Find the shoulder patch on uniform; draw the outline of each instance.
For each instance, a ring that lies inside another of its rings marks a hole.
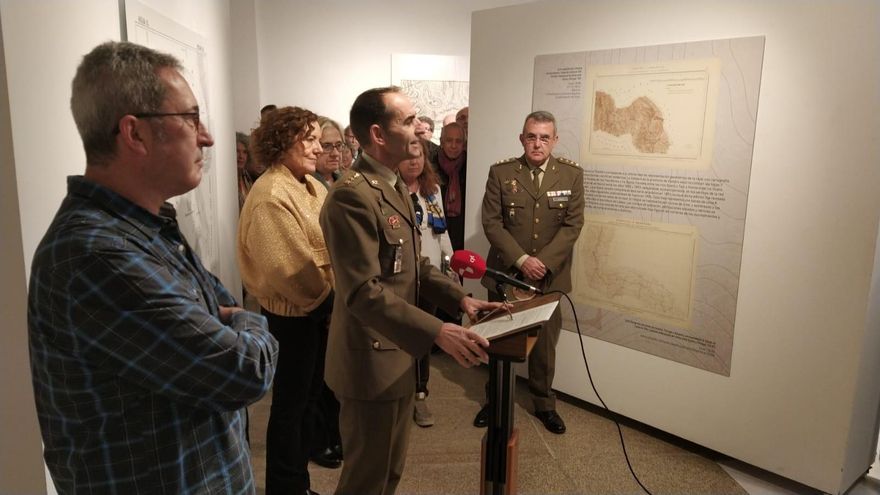
[[[566,158],[558,157],[556,158],[559,163],[575,167],[579,167],[578,163]]]
[[[500,160],[494,163],[493,165],[497,165],[515,162],[517,161],[517,157],[511,157],[506,159]]]

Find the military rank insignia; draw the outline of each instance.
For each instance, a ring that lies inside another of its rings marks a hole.
[[[344,185],[348,186],[351,185],[352,181],[357,178],[358,178],[360,174],[357,172],[354,173],[354,174],[350,176],[345,180]]]

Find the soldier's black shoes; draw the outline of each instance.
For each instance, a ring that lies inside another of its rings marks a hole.
[[[473,423],[474,426],[478,428],[484,428],[488,426],[489,417],[488,404],[482,406],[482,407],[475,417]]]
[[[543,424],[546,429],[551,432],[557,434],[563,434],[566,430],[565,423],[555,410],[549,410],[547,411],[536,411],[535,415]]]
[[[322,451],[317,453],[313,453],[310,457],[311,461],[320,466],[330,469],[336,469],[342,466],[342,458],[333,448],[327,448]]]

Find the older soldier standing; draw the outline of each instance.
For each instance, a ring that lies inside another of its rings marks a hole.
[[[326,199],[320,220],[334,269],[336,293],[329,337],[325,379],[341,402],[340,423],[345,461],[336,494],[341,495],[393,494],[403,473],[415,393],[414,356],[424,356],[434,343],[453,357],[466,368],[488,360],[485,338],[452,323],[446,323],[416,307],[420,294],[452,313],[461,309],[474,318],[477,311],[501,306],[467,297],[462,288],[420,256],[419,238],[413,205],[397,169],[402,160],[419,156],[421,146],[414,129],[418,123],[412,102],[397,87],[370,89],[356,98],[349,117],[353,132],[364,149],[356,164],[335,183]]]
[[[527,115],[520,138],[524,155],[496,163],[490,169],[482,207],[482,223],[491,247],[487,261],[488,267],[507,273],[521,274],[534,285],[541,285],[545,291],[557,290],[567,292],[571,290],[571,268],[572,250],[584,223],[584,202],[583,171],[577,164],[567,159],[554,157],[552,151],[558,140],[555,118],[550,112],[538,111]],[[529,360],[529,388],[533,396],[535,414],[549,431],[558,434],[565,433],[565,424],[555,409],[555,395],[551,388],[555,371],[555,351],[561,328],[561,316],[558,309],[540,334]],[[474,419],[474,426],[483,427],[488,424],[488,411],[485,405]],[[499,299],[495,286],[483,279],[490,291],[490,299]]]
[[[47,465],[58,493],[152,493],[183,494],[256,493],[242,410],[268,392],[275,370],[277,343],[268,332],[264,317],[242,310],[216,278],[205,269],[180,232],[165,200],[195,188],[203,177],[203,149],[214,141],[200,119],[198,104],[175,58],[134,44],[111,42],[100,45],[83,58],[72,83],[71,109],[87,154],[85,175],[68,178],[68,193],[35,253],[29,286],[28,319],[33,382]]]

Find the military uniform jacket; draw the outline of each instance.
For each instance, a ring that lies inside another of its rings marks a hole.
[[[496,163],[490,168],[482,208],[482,224],[490,245],[487,267],[508,273],[516,271],[515,262],[524,254],[536,257],[544,263],[548,270],[544,283],[544,290],[560,290],[566,292],[571,291],[571,274],[572,250],[584,223],[584,200],[583,171],[576,163],[562,158],[550,157],[543,175],[540,190],[535,190],[529,166],[524,155]],[[483,284],[494,292],[494,281],[484,279]]]
[[[462,298],[466,295],[462,288],[421,257],[419,234],[413,220],[415,216],[411,200],[403,197],[364,158],[360,158],[332,187],[322,210],[320,219],[335,275],[335,298],[328,341],[324,379],[335,393],[346,398],[360,400],[391,400],[415,393],[415,375],[412,356],[421,356],[429,351],[440,330],[441,320],[416,307],[419,294],[450,312],[457,312]]]

